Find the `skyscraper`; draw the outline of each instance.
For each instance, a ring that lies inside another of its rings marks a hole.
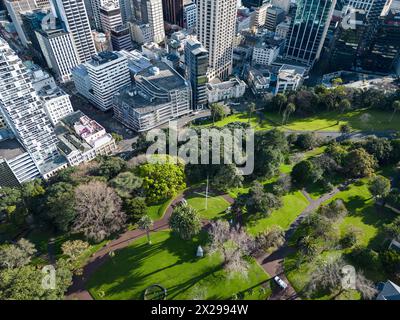
[[[19,57],[12,51],[7,43],[0,37],[0,106],[0,111],[7,125],[13,132],[19,141],[28,152],[39,169],[45,162],[55,158],[58,154],[56,146],[57,140],[54,131],[46,114],[42,102],[33,88],[28,72]]]
[[[233,51],[233,42],[235,34],[237,9],[237,0],[198,0],[197,37],[209,54],[209,78],[219,77],[223,79],[227,78],[232,73]]]
[[[207,83],[208,56],[207,50],[202,46],[200,42],[189,38],[185,45],[185,55],[186,73],[186,77],[191,84],[192,92],[192,109],[201,109],[207,105],[208,101],[206,89]]]
[[[52,0],[52,4],[53,14],[61,20],[65,30],[71,34],[76,50],[78,58],[80,63],[83,63],[91,59],[92,55],[96,54],[95,44],[92,35],[88,17],[83,0]]]
[[[184,3],[183,5],[184,0],[162,0],[162,1],[164,20],[169,23],[177,25],[183,27],[183,9]]]
[[[100,8],[100,16],[102,28],[103,32],[107,33],[111,31],[113,29],[117,27],[122,25],[122,21],[121,12],[119,6],[119,2],[112,1],[108,1],[103,3],[103,4]]]
[[[132,25],[135,41],[139,42],[143,42],[143,40],[154,42],[159,44],[164,41],[165,36],[163,15],[162,6],[162,0],[133,0],[133,6],[134,22]]]
[[[286,58],[310,66],[319,58],[326,35],[336,2],[336,0],[299,0],[297,3],[296,13],[292,20],[289,32],[287,38],[287,43],[285,53]]]

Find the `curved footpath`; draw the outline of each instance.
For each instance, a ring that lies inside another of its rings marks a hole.
[[[124,233],[118,238],[109,242],[101,249],[94,253],[85,266],[84,266],[82,275],[78,276],[74,276],[72,285],[69,289],[65,299],[72,300],[94,300],[90,294],[86,289],[86,282],[90,277],[103,263],[109,259],[109,253],[125,248],[137,239],[146,235],[145,230],[135,229],[136,230],[131,230]],[[153,226],[150,231],[154,232],[167,229],[169,228],[168,222],[173,210],[173,206],[182,200],[184,194],[181,194],[171,202],[163,216],[160,220],[155,221]],[[225,200],[231,204],[234,202],[234,199],[228,195],[221,195]],[[209,223],[206,219],[203,223],[205,228]]]
[[[286,290],[277,290],[270,296],[269,300],[300,300],[298,294],[288,280],[284,272],[284,259],[289,255],[293,253],[294,249],[288,246],[288,241],[304,218],[305,218],[314,211],[322,204],[336,195],[340,190],[336,187],[335,189],[316,200],[312,199],[308,193],[304,190],[302,190],[303,195],[305,196],[310,203],[289,227],[285,234],[285,243],[275,251],[269,254],[267,254],[257,259],[258,262],[263,268],[272,278],[278,276],[289,285]]]
[[[285,233],[285,244],[273,252],[260,257],[257,260],[260,265],[272,278],[277,275],[288,284],[288,289],[281,291],[273,292],[269,299],[272,300],[290,300],[299,299],[298,295],[284,274],[284,270],[283,263],[285,258],[295,251],[288,246],[288,241],[303,219],[319,207],[324,202],[335,196],[340,190],[336,188],[331,192],[326,194],[316,200],[312,199],[308,193],[304,190],[301,191],[310,203],[306,209],[300,214]],[[138,229],[125,232],[117,239],[110,241],[101,249],[95,253],[84,267],[82,275],[78,276],[74,276],[72,285],[69,289],[66,299],[71,300],[94,300],[86,288],[86,282],[90,277],[109,257],[109,253],[126,247],[137,239],[146,235],[145,231]],[[168,222],[173,210],[173,206],[182,200],[184,194],[181,194],[170,203],[163,217],[159,220],[155,221],[151,231],[153,232],[168,229]],[[225,200],[232,204],[235,200],[228,195],[221,195]],[[209,223],[206,219],[203,223],[205,228]]]

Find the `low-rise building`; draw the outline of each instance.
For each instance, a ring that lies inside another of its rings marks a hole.
[[[280,22],[276,27],[275,31],[276,35],[283,39],[286,39],[289,32],[291,20],[290,18],[289,18],[284,21]]]
[[[64,155],[67,160],[69,165],[74,166],[88,162],[100,155],[110,155],[114,153],[117,147],[116,146],[115,141],[111,134],[107,133],[104,127],[84,114],[80,111],[77,111],[61,119],[55,129],[59,141],[57,146],[61,154]]]
[[[275,95],[279,93],[283,93],[296,90],[302,85],[306,71],[306,69],[298,66],[287,65],[277,66],[267,66],[256,65],[248,69],[247,81],[250,88],[254,94],[260,94],[271,93]]]
[[[57,86],[52,87],[50,86],[46,86],[37,92],[44,104],[44,108],[47,115],[53,126],[55,126],[59,121],[62,118],[73,112],[73,108],[70,99],[69,95],[62,90],[62,89]]]
[[[16,187],[25,182],[32,180],[41,176],[39,171],[32,158],[29,154],[17,140],[17,139],[12,138],[0,141],[0,187]]]
[[[271,65],[277,58],[283,50],[285,41],[283,39],[266,36],[262,36],[259,40],[255,46],[254,46],[252,58],[252,64],[255,65],[257,64],[262,65]]]
[[[154,65],[139,72],[135,75],[135,83],[121,90],[114,98],[114,117],[120,122],[126,126],[138,132],[149,130],[171,120],[191,112],[191,91],[189,83],[171,67],[165,63],[158,61],[154,61]]]
[[[245,82],[236,77],[235,77],[223,82],[222,82],[216,78],[210,81],[207,85],[207,94],[209,103],[214,103],[225,100],[235,98],[239,98],[243,96],[245,92],[246,88]]]

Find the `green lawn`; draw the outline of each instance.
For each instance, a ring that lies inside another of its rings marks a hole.
[[[314,116],[306,117],[291,116],[290,120],[283,127],[281,124],[282,118],[278,113],[266,112],[263,120],[260,125],[259,117],[255,115],[251,117],[250,122],[253,128],[257,130],[269,130],[275,127],[280,127],[284,129],[299,131],[339,131],[342,124],[349,124],[353,130],[359,131],[380,130],[399,130],[400,126],[400,113],[395,114],[393,119],[390,123],[391,112],[380,111],[376,110],[361,109],[341,114],[334,112],[323,112],[319,113]],[[233,122],[248,122],[248,114],[245,112],[241,113],[236,113],[216,122],[214,126],[221,127]]]
[[[207,204],[207,209],[205,208],[206,202],[205,196],[198,193],[192,193],[189,195],[185,195],[185,199],[187,200],[188,204],[194,208],[198,211],[202,218],[207,219],[212,219],[220,217],[230,205],[222,196],[214,196],[212,195],[208,197]]]
[[[296,191],[283,196],[283,207],[271,213],[271,215],[265,218],[263,218],[246,222],[247,227],[246,228],[249,233],[255,235],[273,226],[273,225],[277,225],[286,230],[290,225],[303,210],[308,206],[309,202],[300,191]]]
[[[270,291],[268,282],[269,277],[260,266],[253,261],[247,278],[239,275],[233,278],[228,278],[221,266],[221,259],[218,255],[207,256],[200,258],[195,257],[197,246],[200,244],[204,246],[206,237],[205,233],[190,241],[183,241],[168,230],[151,233],[152,245],[148,245],[145,237],[137,240],[128,247],[116,252],[115,257],[104,263],[96,273],[89,279],[87,288],[95,299],[120,299],[124,300],[135,299],[139,300],[143,299],[143,292],[149,286],[155,284],[161,285],[167,289],[167,299],[230,299],[235,295],[243,293],[243,299],[264,299],[270,295]],[[266,289],[260,289],[262,284]]]
[[[170,199],[166,201],[161,203],[149,206],[148,205],[147,211],[147,215],[154,221],[158,220],[162,218],[172,199]]]
[[[393,214],[386,210],[375,208],[373,200],[368,190],[367,179],[361,181],[351,185],[347,189],[340,192],[328,202],[338,199],[342,199],[350,213],[337,225],[342,236],[349,226],[354,226],[362,230],[362,235],[359,239],[357,245],[376,250],[382,247],[384,243],[384,237],[382,233],[383,224],[387,223],[393,219]],[[308,263],[302,263],[298,268],[296,265],[296,253],[285,259],[284,263],[287,277],[296,290],[300,292],[308,282],[309,274],[313,271],[316,266],[316,262]],[[370,266],[364,272],[368,278],[376,282],[386,280],[386,276],[382,271],[381,265],[373,265],[372,260]],[[354,248],[349,248],[345,249],[325,251],[318,259],[326,259],[330,257],[341,256],[346,257]],[[312,297],[319,299],[328,299],[333,298],[327,295],[321,294],[321,296]],[[296,232],[291,242],[293,244],[301,232]],[[352,298],[360,298],[360,296],[353,293]],[[357,265],[354,266],[359,269]]]

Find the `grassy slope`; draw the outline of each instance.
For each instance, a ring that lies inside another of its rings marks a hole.
[[[192,299],[196,298],[215,299],[228,299],[239,292],[244,291],[244,299],[265,299],[270,293],[268,284],[265,292],[260,292],[260,284],[265,282],[269,277],[256,263],[252,263],[248,278],[237,277],[232,279],[227,279],[225,273],[221,268],[221,258],[215,255],[205,257],[200,259],[195,257],[196,249],[199,244],[205,245],[205,233],[191,241],[183,241],[169,231],[159,231],[151,235],[153,245],[148,245],[145,238],[139,239],[127,248],[117,251],[115,257],[108,261],[89,279],[88,288],[94,298],[113,299],[143,299],[143,291],[152,284],[159,284],[165,287],[168,293],[167,299]],[[253,288],[252,292],[247,290]]]
[[[342,220],[339,225],[339,229],[342,235],[346,231],[349,226],[354,226],[360,228],[363,232],[356,245],[364,246],[373,249],[379,248],[383,244],[382,226],[394,217],[387,211],[377,212],[370,194],[365,180],[360,183],[350,185],[348,189],[337,194],[331,201],[335,199],[342,199],[345,203],[349,211],[349,215]],[[309,273],[316,267],[315,262],[311,263],[302,263],[299,268],[295,267],[296,255],[292,255],[285,259],[285,268],[287,277],[297,291],[301,291],[307,283]],[[382,272],[376,272],[376,270],[381,270],[381,266],[377,266],[371,265],[369,269],[364,271],[371,280],[375,281],[385,280],[385,274]],[[324,252],[320,259],[326,259],[330,257],[340,256],[344,256],[350,253],[353,248]],[[328,299],[332,297],[326,295],[322,295],[314,298]],[[352,298],[360,298],[360,296],[353,293]]]

